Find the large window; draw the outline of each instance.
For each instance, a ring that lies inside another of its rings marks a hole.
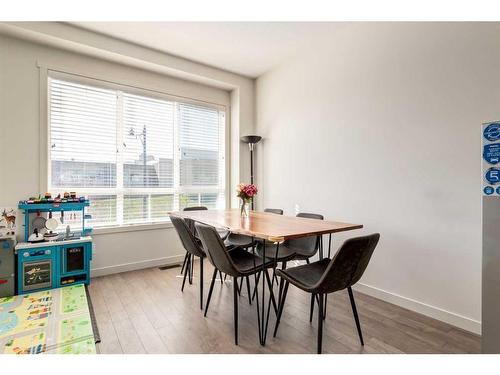
[[[74,79],[49,77],[49,191],[56,193],[75,191],[79,195],[88,195],[91,201],[90,212],[94,226],[104,226],[165,221],[169,210],[177,210],[193,205],[202,205],[212,208],[225,208],[225,113],[223,107],[210,106],[196,102],[177,100],[151,92],[129,90],[120,86],[112,86]]]

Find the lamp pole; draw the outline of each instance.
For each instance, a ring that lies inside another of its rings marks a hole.
[[[262,138],[262,137],[255,135],[249,135],[241,137],[241,141],[249,145],[250,157],[250,181],[253,186],[254,183],[253,163],[253,159],[254,145],[259,142]],[[254,210],[254,201],[252,198],[251,209]]]

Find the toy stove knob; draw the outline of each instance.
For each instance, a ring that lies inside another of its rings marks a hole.
[[[29,257],[30,253],[29,255],[29,252],[24,252],[23,255],[25,257]]]
[[[45,250],[45,254],[48,255],[52,254],[51,253],[51,250]]]

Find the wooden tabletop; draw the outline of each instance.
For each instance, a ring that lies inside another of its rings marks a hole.
[[[249,218],[241,218],[239,209],[231,209],[229,210],[210,210],[190,211],[170,212],[169,214],[181,217],[188,218],[216,227],[225,228],[234,233],[247,235],[276,242],[281,242],[288,239],[353,230],[362,228],[362,225],[339,222],[279,215],[275,214],[255,211],[249,211]]]

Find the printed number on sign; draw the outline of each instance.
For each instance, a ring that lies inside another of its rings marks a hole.
[[[496,184],[500,182],[500,169],[496,168],[490,168],[486,173],[485,177],[487,181],[491,184]]]

